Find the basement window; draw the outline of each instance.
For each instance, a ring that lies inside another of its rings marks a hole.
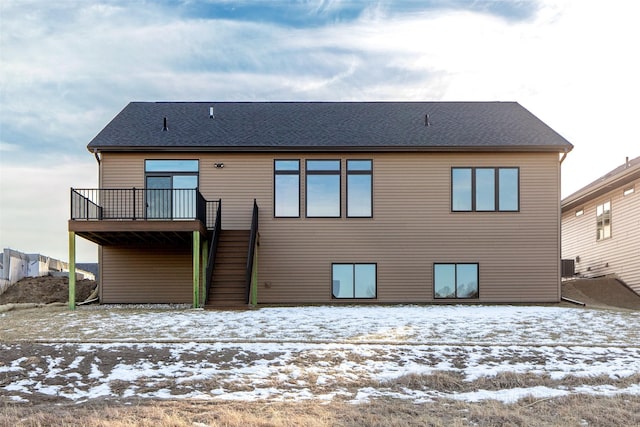
[[[371,299],[376,298],[377,292],[377,264],[373,263],[365,264],[352,264],[334,263],[332,266],[332,297],[338,299],[352,299],[356,298],[363,299]]]
[[[437,299],[467,299],[478,298],[479,294],[478,276],[479,264],[475,263],[434,263],[434,297]]]

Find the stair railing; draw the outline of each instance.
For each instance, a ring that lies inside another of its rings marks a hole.
[[[206,272],[206,282],[204,299],[205,303],[208,299],[210,289],[213,279],[213,270],[214,272],[216,254],[221,232],[221,198],[217,202],[216,216],[213,228],[210,248],[209,251]]]
[[[246,270],[246,275],[247,303],[253,305],[257,305],[257,261],[258,229],[258,219],[259,209],[256,200],[254,199],[249,243]]]

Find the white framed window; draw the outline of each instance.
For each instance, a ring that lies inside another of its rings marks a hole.
[[[612,234],[611,215],[611,201],[607,201],[603,203],[596,206],[597,228],[597,241],[606,239],[611,238]]]

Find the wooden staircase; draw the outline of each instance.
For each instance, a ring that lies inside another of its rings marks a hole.
[[[221,230],[219,238],[212,283],[210,288],[205,307],[211,309],[230,309],[247,308],[248,304],[247,297],[246,271],[247,257],[250,234],[250,230]]]

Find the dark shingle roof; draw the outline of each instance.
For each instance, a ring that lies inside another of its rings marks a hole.
[[[531,113],[515,102],[219,102],[131,102],[88,145],[89,150],[265,150],[269,151],[294,150],[467,150],[570,151],[572,147],[570,143]],[[163,132],[163,121],[166,116],[168,129]],[[425,126],[425,117],[429,114],[429,126]],[[215,118],[208,115],[212,106]]]

